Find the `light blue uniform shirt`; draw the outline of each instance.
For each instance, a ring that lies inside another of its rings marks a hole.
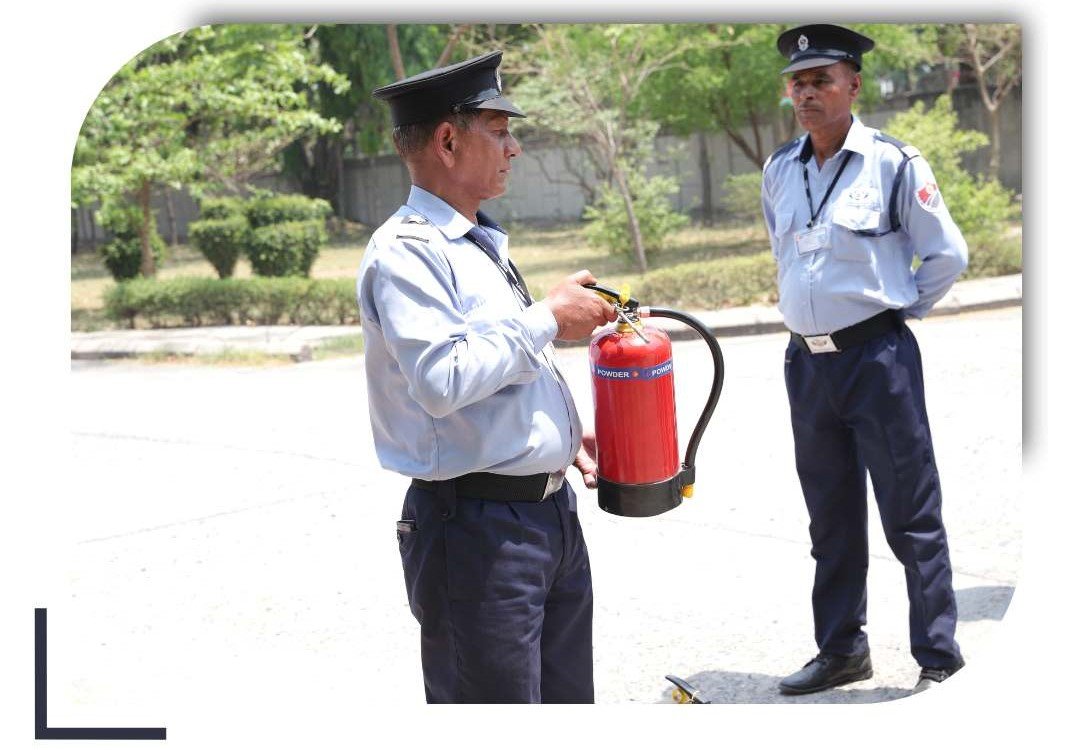
[[[868,318],[888,308],[904,310],[905,317],[922,318],[945,293],[967,265],[967,245],[948,212],[929,165],[920,155],[910,160],[902,174],[897,204],[900,228],[880,237],[859,236],[854,230],[886,231],[890,226],[889,205],[891,190],[903,154],[897,145],[876,138],[879,132],[854,118],[842,148],[819,168],[812,153],[806,163],[813,206],[815,211],[848,153],[852,155],[814,225],[827,228],[825,246],[813,249],[814,242],[797,244],[796,235],[805,232],[812,214],[806,194],[801,157],[809,146],[807,134],[773,154],[763,167],[762,206],[774,256],[778,264],[779,308],[788,329],[804,335],[829,334]],[[911,270],[915,254],[922,260],[917,272]]]
[[[370,417],[377,454],[383,467],[407,476],[430,480],[446,479],[479,471],[518,476],[563,470],[572,462],[581,444],[581,423],[568,387],[554,363],[552,342],[558,330],[555,318],[544,303],[526,306],[492,258],[464,235],[475,226],[440,198],[413,185],[407,202],[371,236],[359,271],[357,289],[363,328]],[[493,240],[503,265],[507,263],[508,236],[494,228],[481,227]]]

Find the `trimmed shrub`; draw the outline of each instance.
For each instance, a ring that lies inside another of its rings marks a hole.
[[[277,325],[355,324],[359,321],[354,280],[350,279],[309,279],[297,277],[274,278],[220,279],[182,277],[165,280],[136,279],[119,283],[106,292],[105,309],[107,317],[134,327],[139,319],[153,327],[221,325]]]
[[[648,177],[633,171],[628,176],[635,214],[638,221],[644,247],[648,255],[660,250],[666,237],[688,223],[688,217],[673,210],[669,198],[678,191],[678,182],[672,177]],[[625,203],[621,194],[609,185],[600,188],[600,197],[596,204],[586,207],[584,217],[587,222],[584,232],[587,242],[594,247],[606,248],[610,253],[632,255],[633,252]]]
[[[307,276],[321,248],[327,242],[327,235],[322,219],[305,221],[293,221],[254,228],[246,247],[246,254],[256,275],[273,277],[290,276]]]
[[[755,220],[763,225],[761,196],[762,182],[762,175],[760,171],[739,174],[730,174],[725,178],[722,189],[722,204],[726,212],[735,218],[747,220]]]
[[[322,199],[314,199],[298,194],[276,195],[253,198],[244,204],[243,211],[252,228],[257,228],[290,222],[323,221],[332,214],[332,208],[328,202]]]
[[[106,204],[98,213],[98,223],[113,236],[100,250],[104,264],[114,279],[118,281],[137,277],[140,271],[142,252],[142,242],[139,231],[143,221],[142,211],[138,206],[125,204]],[[164,241],[157,232],[156,225],[152,218],[150,228],[150,246],[157,266],[165,256],[166,246]]]
[[[244,199],[237,196],[203,198],[199,205],[201,220],[212,219],[218,220],[236,217],[244,217],[245,203]]]
[[[228,278],[233,274],[237,260],[249,241],[250,229],[246,220],[240,213],[224,218],[215,218],[192,222],[189,226],[189,237],[192,243],[217,271],[219,278]]]
[[[966,238],[969,246],[969,263],[962,278],[979,278],[1013,274],[1022,272],[1022,243],[1019,235],[1013,235],[1007,232],[990,234],[977,232]]]
[[[717,309],[723,307],[775,302],[777,298],[776,277],[776,265],[770,251],[753,255],[723,258],[683,264],[673,267],[648,272],[635,288],[634,296],[640,299],[647,299],[651,305],[667,305],[683,309]]]

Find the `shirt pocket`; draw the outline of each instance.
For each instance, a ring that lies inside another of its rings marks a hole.
[[[832,223],[835,229],[832,233],[833,255],[838,260],[849,262],[870,263],[872,256],[874,238],[859,234],[859,232],[879,232],[882,213],[878,207],[870,206],[839,205],[832,214]]]
[[[773,235],[774,256],[778,263],[782,265],[790,261],[794,254],[794,243],[793,238],[788,237],[794,221],[794,214],[790,212],[779,212],[775,215]]]

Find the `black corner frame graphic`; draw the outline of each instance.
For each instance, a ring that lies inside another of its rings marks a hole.
[[[47,720],[47,610],[43,608],[35,608],[35,739],[42,740],[58,739],[63,740],[166,740],[166,731],[165,727],[155,728],[77,728],[49,727]]]

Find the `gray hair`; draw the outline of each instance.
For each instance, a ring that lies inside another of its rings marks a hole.
[[[471,130],[479,118],[483,110],[468,110],[458,113],[451,114],[435,120],[395,127],[393,131],[393,139],[396,149],[401,157],[406,159],[422,151],[430,142],[438,126],[444,122],[449,122],[455,127],[461,130]]]

